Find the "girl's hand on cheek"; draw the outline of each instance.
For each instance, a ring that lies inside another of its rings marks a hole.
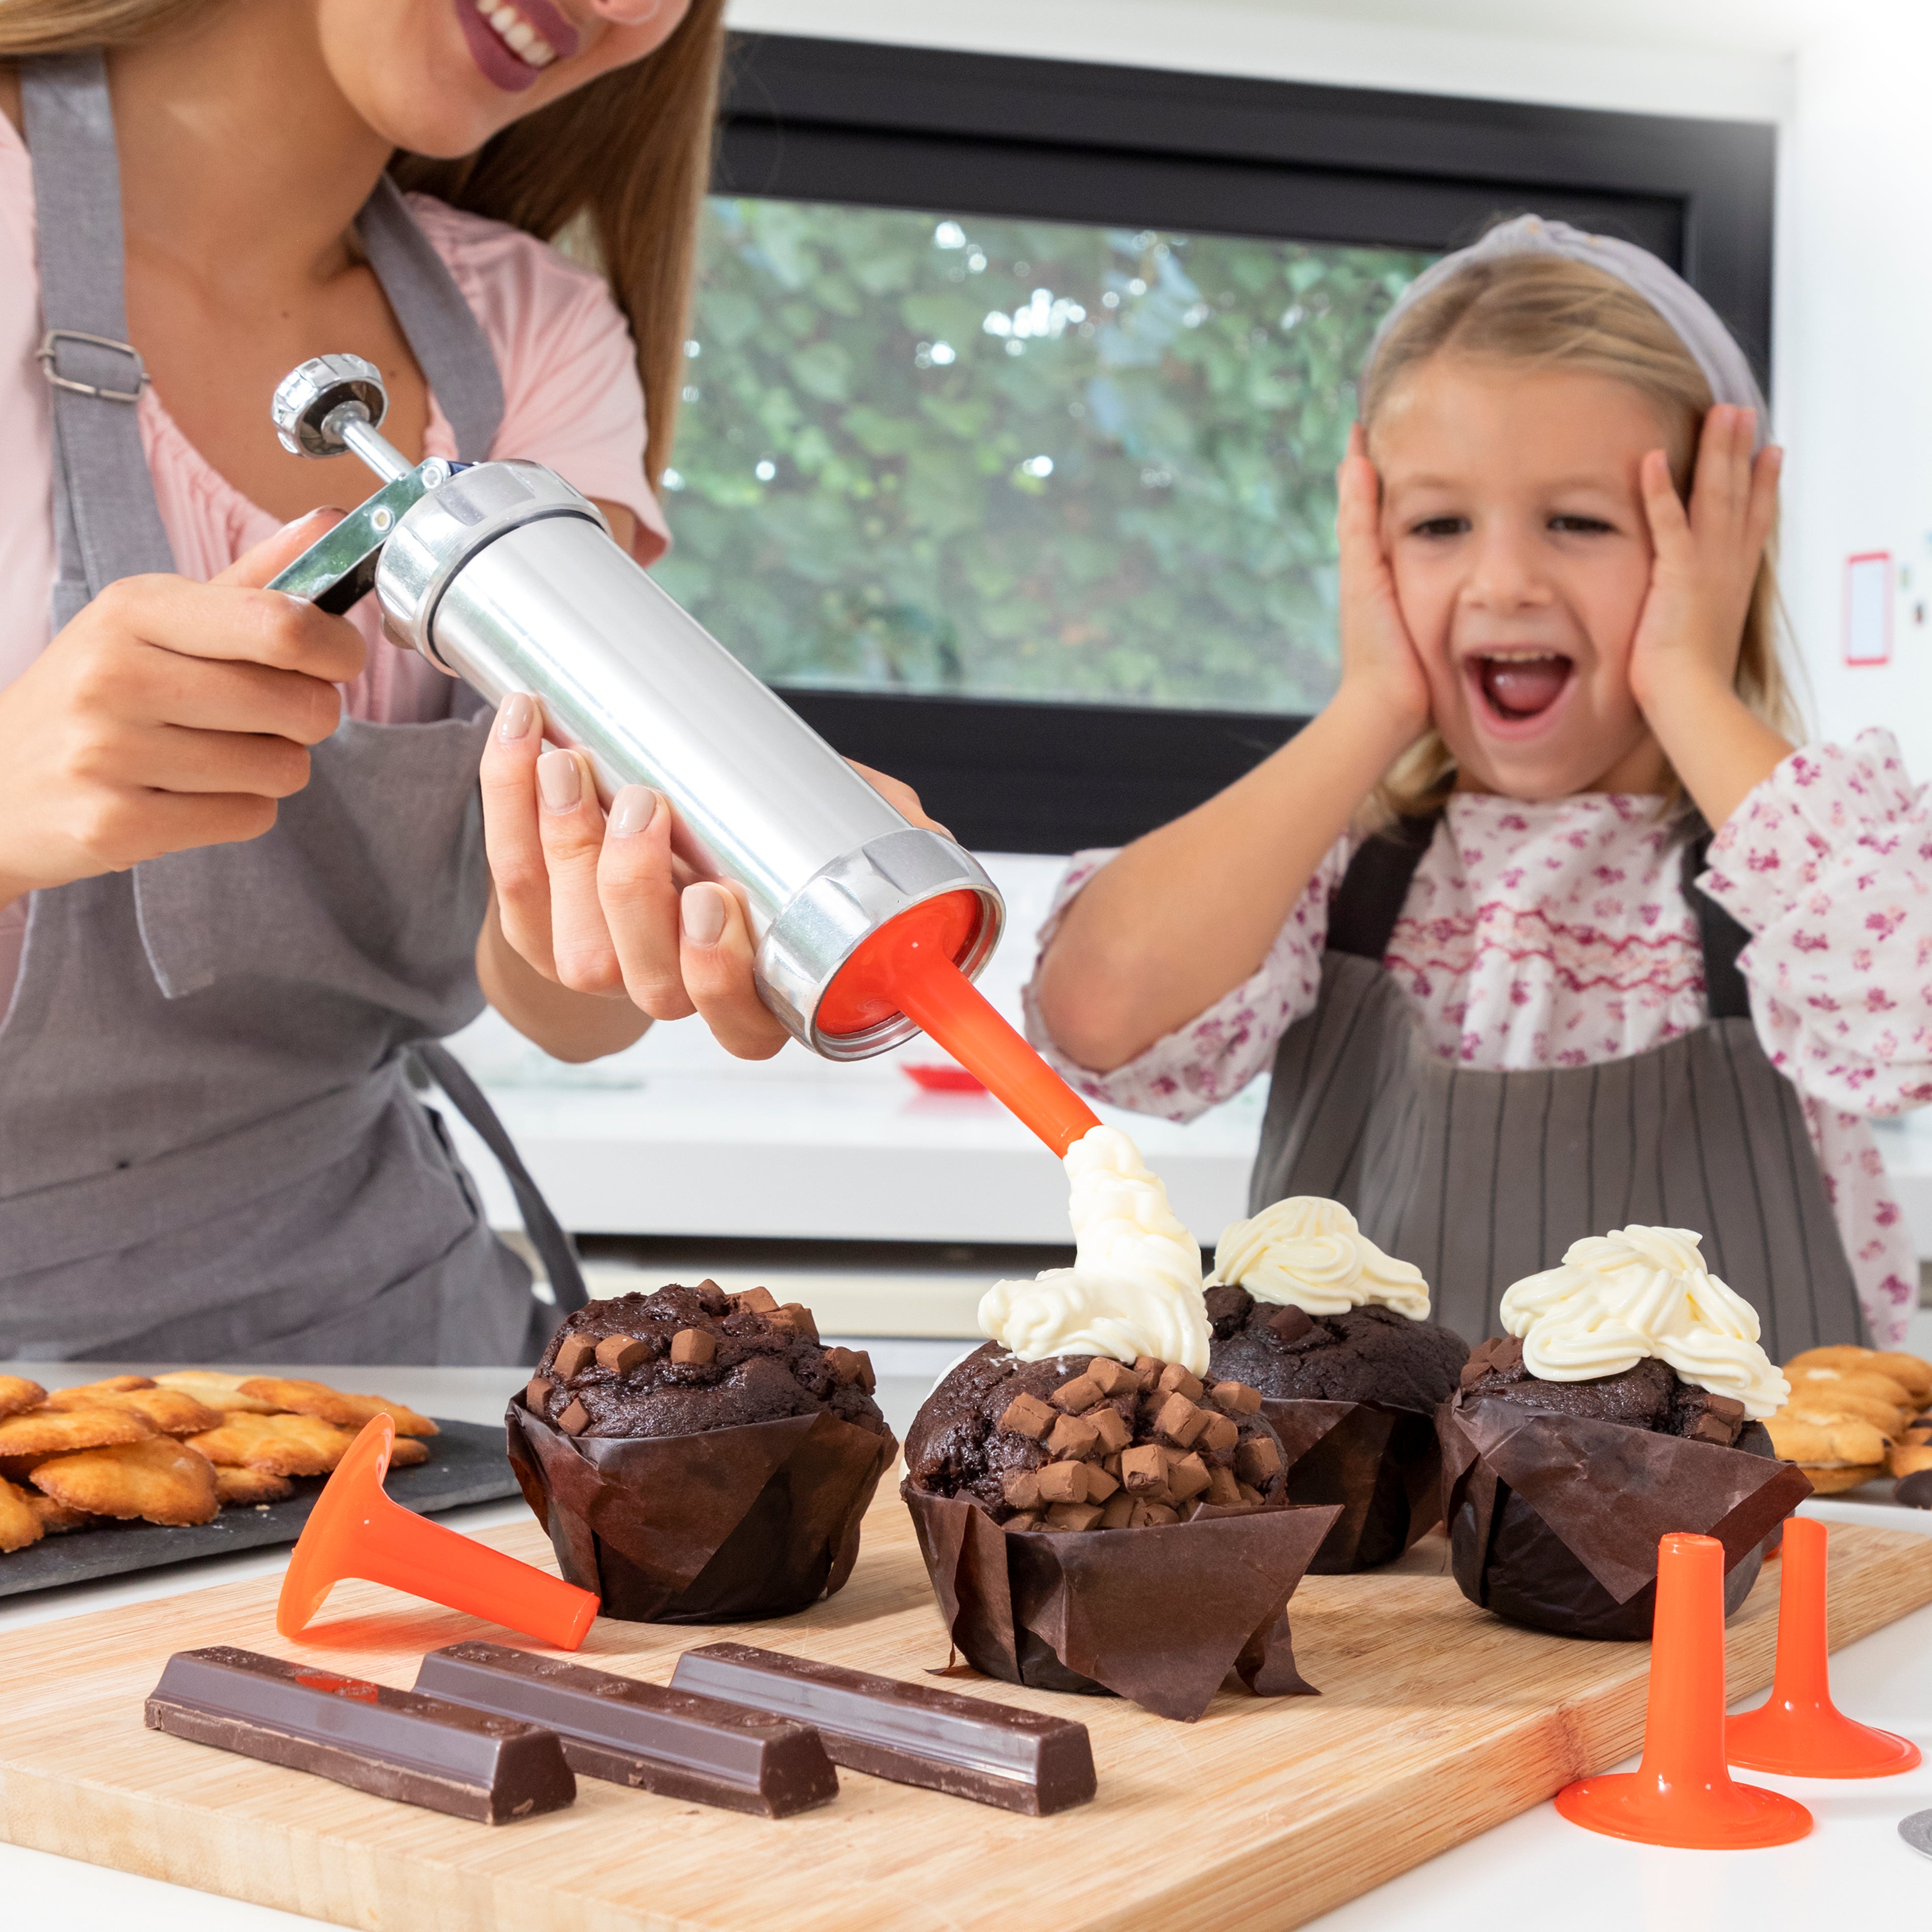
[[[1363,430],[1358,423],[1351,429],[1349,449],[1337,472],[1340,649],[1342,691],[1367,696],[1401,736],[1400,749],[1420,736],[1430,722],[1431,704],[1428,681],[1404,620],[1381,532],[1379,478],[1367,454]]]
[[[1651,581],[1631,649],[1629,674],[1632,692],[1654,729],[1664,730],[1664,714],[1679,703],[1703,704],[1731,693],[1753,589],[1775,516],[1782,451],[1768,446],[1753,459],[1755,412],[1733,406],[1716,406],[1708,413],[1701,434],[1688,510],[1677,495],[1664,451],[1653,450],[1643,458],[1640,480],[1654,551]]]

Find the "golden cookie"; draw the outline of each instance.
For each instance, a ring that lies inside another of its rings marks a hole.
[[[1919,1406],[1909,1389],[1891,1376],[1862,1369],[1843,1370],[1829,1366],[1806,1365],[1786,1371],[1787,1378],[1794,1390],[1802,1387],[1824,1390],[1839,1389],[1875,1397],[1908,1415],[1916,1413]]]
[[[1804,1466],[1808,1474],[1816,1466],[1882,1466],[1888,1446],[1882,1434],[1870,1424],[1859,1420],[1828,1418],[1821,1420],[1794,1415],[1788,1408],[1774,1414],[1766,1423],[1778,1457]]]
[[[62,1398],[77,1391],[61,1391],[50,1400],[49,1407],[67,1409],[88,1406],[123,1408],[145,1418],[158,1433],[179,1437],[199,1433],[218,1426],[223,1418],[220,1412],[209,1408],[184,1390],[153,1388],[123,1391],[94,1391],[86,1402],[69,1402]]]
[[[1855,1420],[1869,1424],[1888,1439],[1896,1437],[1904,1428],[1904,1418],[1898,1408],[1876,1398],[1846,1391],[1837,1384],[1796,1384],[1783,1412],[1799,1419],[1823,1424],[1840,1420]]]
[[[219,1427],[188,1439],[188,1444],[216,1464],[242,1466],[278,1475],[320,1474],[332,1472],[355,1438],[352,1432],[313,1417],[291,1414],[261,1416],[239,1413],[230,1414]]]
[[[29,1495],[28,1501],[46,1534],[61,1534],[93,1527],[103,1520],[89,1513],[68,1508],[46,1495],[35,1492]]]
[[[1888,1450],[1886,1461],[1890,1474],[1897,1478],[1932,1468],[1932,1444],[1894,1444]]]
[[[166,1372],[155,1378],[158,1388],[179,1389],[208,1408],[224,1414],[237,1412],[263,1414],[279,1412],[278,1405],[241,1393],[242,1384],[250,1378],[206,1369],[194,1369]]]
[[[407,1467],[425,1463],[430,1460],[430,1451],[427,1444],[418,1438],[398,1436],[392,1443],[388,1465],[392,1468]]]
[[[280,1408],[317,1418],[342,1427],[358,1430],[379,1414],[389,1414],[400,1436],[431,1436],[439,1432],[437,1424],[405,1406],[376,1396],[348,1394],[315,1382],[291,1378],[258,1378],[242,1383],[242,1392],[276,1404]]]
[[[242,1466],[221,1465],[215,1467],[217,1493],[222,1507],[266,1504],[283,1500],[294,1492],[292,1482],[285,1477]]]
[[[92,1382],[74,1384],[56,1390],[46,1398],[48,1406],[68,1407],[94,1406],[100,1398],[156,1386],[152,1378],[126,1373],[104,1378]]]
[[[148,1419],[125,1408],[98,1406],[67,1410],[40,1408],[0,1419],[0,1456],[52,1454],[140,1442],[156,1433]]]
[[[196,1524],[212,1520],[218,1510],[214,1468],[206,1458],[175,1440],[160,1437],[54,1457],[38,1466],[32,1475],[34,1485],[68,1508],[122,1519],[136,1517],[170,1526]]]
[[[40,1406],[45,1401],[46,1392],[40,1384],[25,1378],[0,1374],[0,1418]]]
[[[1803,1352],[1784,1366],[1787,1370],[1828,1366],[1848,1372],[1874,1372],[1886,1376],[1906,1389],[1921,1407],[1932,1402],[1932,1364],[1911,1354],[1864,1349],[1846,1345],[1820,1348]]]
[[[10,1552],[38,1541],[44,1534],[44,1526],[32,1508],[28,1495],[8,1482],[0,1481],[0,1553]]]
[[[1858,1487],[1886,1474],[1884,1463],[1868,1466],[1799,1465],[1802,1472],[1810,1480],[1814,1493],[1822,1495],[1840,1493]]]

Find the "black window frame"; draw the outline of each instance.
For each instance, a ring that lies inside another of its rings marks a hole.
[[[1496,215],[1533,210],[1642,242],[1670,260],[1733,328],[1768,389],[1777,129],[1769,124],[1623,112],[775,35],[731,35],[712,187],[717,194],[1434,250],[1463,245]],[[842,691],[786,686],[782,694],[842,752],[906,779],[964,842],[979,850],[1057,854],[1124,842],[1192,808],[1283,742],[1306,719],[1286,715]]]

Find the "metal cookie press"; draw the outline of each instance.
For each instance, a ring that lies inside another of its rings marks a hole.
[[[925,1030],[945,1046],[1059,1154],[1096,1119],[971,986],[998,941],[1005,913],[999,892],[973,856],[942,835],[911,824],[655,583],[614,541],[596,506],[546,466],[524,460],[411,464],[378,433],[387,400],[379,370],[359,357],[336,354],[304,363],[278,386],[272,412],[284,447],[310,458],[355,453],[383,486],[281,574],[272,586],[340,613],[374,588],[392,636],[496,703],[520,690],[540,699],[550,742],[588,754],[604,801],[626,782],[652,787],[674,808],[676,849],[701,877],[741,884],[749,905],[759,994],[788,1030],[811,1051],[835,1060],[863,1059]]]

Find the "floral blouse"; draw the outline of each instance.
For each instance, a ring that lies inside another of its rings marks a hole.
[[[1754,935],[1741,958],[1756,1034],[1772,1062],[1796,1084],[1875,1342],[1899,1343],[1917,1293],[1917,1256],[1867,1121],[1932,1102],[1932,806],[1908,779],[1892,735],[1871,730],[1849,746],[1813,746],[1795,752],[1748,796],[1714,838],[1700,885]],[[1542,804],[1458,793],[1418,868],[1384,958],[1415,1004],[1434,1051],[1481,1070],[1582,1066],[1633,1055],[1701,1025],[1708,1017],[1698,922],[1681,886],[1679,837],[1650,797],[1592,793]],[[1070,1064],[1046,1036],[1030,985],[1024,998],[1028,1036],[1082,1092],[1113,1104],[1183,1121],[1232,1096],[1269,1066],[1280,1036],[1316,1004],[1330,897],[1346,871],[1355,841],[1346,837],[1328,854],[1256,974],[1194,1019],[1106,1076]],[[1072,898],[1113,854],[1090,850],[1074,857],[1039,938],[1043,950]]]

